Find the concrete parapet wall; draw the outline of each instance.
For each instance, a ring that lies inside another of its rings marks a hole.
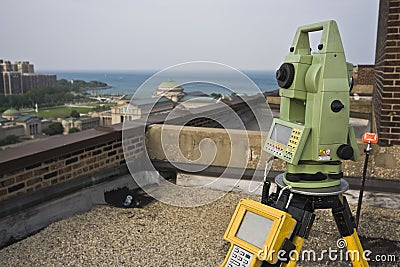
[[[351,92],[352,94],[355,93],[359,94],[360,95],[367,95],[371,96],[373,91],[373,84],[361,84],[357,85],[354,85],[354,86]]]
[[[170,161],[174,162],[204,164],[208,162],[197,161],[201,154],[199,149],[201,141],[207,139],[211,139],[210,143],[216,143],[216,152],[213,160],[208,166],[215,166],[224,167],[228,166],[237,168],[244,167],[248,169],[263,169],[265,166],[265,161],[271,156],[262,150],[263,142],[267,135],[259,132],[192,127],[185,127],[154,125],[148,129],[146,136],[146,144],[150,158],[153,160]],[[374,146],[370,156],[369,165],[367,172],[368,177],[397,180],[400,178],[400,146],[386,147]],[[360,162],[344,161],[342,167],[345,176],[354,177],[361,177],[365,156],[363,152],[367,144],[359,143],[359,149],[361,153],[361,158]],[[167,145],[161,146],[161,131],[165,131],[164,135],[179,135],[179,147],[182,155],[178,155],[175,150]],[[279,159],[275,159],[270,170],[281,171],[285,171],[285,162]],[[239,147],[242,154],[232,153],[232,143],[234,147]],[[229,135],[234,142],[230,142]],[[246,166],[242,166],[244,162],[247,162]]]
[[[254,131],[231,130],[210,128],[192,127],[187,126],[183,127],[168,125],[153,125],[146,131],[146,146],[151,160],[167,160],[171,162],[188,163],[218,166],[255,169],[258,168],[264,168],[264,164],[269,155],[262,150],[262,145],[267,134]],[[180,145],[178,147],[163,140],[172,140],[176,138]]]

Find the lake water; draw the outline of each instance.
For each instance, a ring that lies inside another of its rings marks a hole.
[[[252,94],[257,92],[258,90],[262,92],[274,90],[278,88],[275,77],[275,71],[246,71],[243,75],[236,71],[204,71],[196,72],[192,71],[180,72],[165,72],[154,75],[157,72],[151,71],[123,71],[119,72],[113,71],[74,71],[66,72],[48,71],[46,72],[56,74],[58,79],[91,81],[94,80],[106,83],[113,88],[102,90],[91,91],[96,94],[112,94],[116,95],[131,94],[137,92],[139,87],[141,92],[145,92],[149,94],[153,93],[161,82],[166,81],[171,79],[181,84],[185,91],[202,91],[209,94],[212,93],[230,94],[233,92],[240,94]]]

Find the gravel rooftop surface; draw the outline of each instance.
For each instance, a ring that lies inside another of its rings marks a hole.
[[[131,208],[127,209],[108,206],[97,206],[89,212],[72,217],[52,224],[36,234],[0,250],[0,266],[212,266],[220,266],[226,254],[230,244],[223,240],[223,235],[238,202],[242,198],[251,198],[259,201],[259,197],[232,193],[228,193],[219,200],[205,206],[194,208],[184,208],[167,205],[157,201],[152,201],[143,208]],[[364,248],[373,251],[372,257],[377,254],[394,254],[397,261],[386,264],[371,262],[369,266],[400,266],[400,215],[398,210],[378,208],[368,206],[364,206],[362,213],[360,235]],[[337,249],[336,242],[340,237],[329,210],[318,210],[310,237],[305,243],[303,250],[314,249],[318,254],[321,250],[330,248]],[[330,261],[327,255],[323,260],[315,262],[301,262],[296,266],[351,266],[350,262],[340,261]]]

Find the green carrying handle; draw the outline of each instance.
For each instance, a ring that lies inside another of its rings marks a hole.
[[[310,55],[310,49],[309,32],[323,31],[321,36],[320,45],[321,43],[323,48],[319,49],[319,53],[344,53],[343,45],[342,44],[340,34],[336,23],[333,19],[328,21],[323,22],[302,26],[298,28],[293,41],[292,45],[293,49],[291,49],[291,54]]]

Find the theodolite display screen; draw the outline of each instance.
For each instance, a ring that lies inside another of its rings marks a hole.
[[[255,246],[262,249],[266,239],[274,222],[274,221],[262,216],[252,212],[246,211],[242,221],[238,230],[236,234],[236,237]]]
[[[270,139],[276,141],[281,144],[288,144],[289,141],[291,136],[292,132],[293,129],[287,126],[282,125],[280,124],[276,124],[272,131]]]
[[[298,123],[290,122],[279,119],[274,119],[273,123],[266,142],[265,141],[264,150],[267,152],[274,155],[274,156],[282,159],[289,163],[296,165],[298,162],[303,148],[305,144],[310,130],[302,124]]]
[[[290,237],[297,222],[290,214],[272,207],[268,206],[256,201],[248,199],[242,199],[239,203],[225,233],[224,238],[232,244],[222,265],[223,267],[232,266],[249,267],[260,266],[263,260],[273,263],[277,262],[277,253],[273,253],[280,249],[285,239]]]

